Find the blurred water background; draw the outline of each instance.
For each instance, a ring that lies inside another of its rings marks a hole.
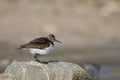
[[[91,68],[93,73],[95,70],[94,77],[97,75],[97,79],[102,80],[100,79],[109,80],[119,80],[120,78],[120,1],[118,0],[0,0],[0,72],[3,72],[7,65],[9,65],[13,60],[26,61],[33,60],[33,56],[28,53],[30,52],[20,50],[16,50],[16,48],[20,45],[25,43],[37,37],[46,36],[51,33],[55,34],[56,38],[64,43],[60,44],[56,44],[54,50],[50,53],[53,53],[46,56],[41,56],[40,59],[43,60],[57,60],[71,62],[75,63],[79,65],[84,64],[93,64],[100,68]],[[88,69],[89,68],[84,66],[84,68]]]

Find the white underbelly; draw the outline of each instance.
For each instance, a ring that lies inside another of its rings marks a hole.
[[[53,48],[53,45],[51,44],[50,43],[50,47],[47,47],[43,49],[37,49],[33,48],[29,48],[25,49],[27,48],[24,49],[27,50],[33,55],[37,54],[44,55],[48,54]]]

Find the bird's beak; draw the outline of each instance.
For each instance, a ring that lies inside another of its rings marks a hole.
[[[54,40],[57,41],[55,42],[62,43],[62,42],[58,40]]]

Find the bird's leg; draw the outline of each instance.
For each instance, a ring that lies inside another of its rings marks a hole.
[[[40,62],[40,60],[36,57],[40,55],[38,54],[37,54],[34,56],[35,60],[35,61]]]
[[[48,64],[50,62],[45,61],[41,61],[36,57],[40,55],[38,54],[37,54],[34,56],[35,60],[36,61],[44,64]]]

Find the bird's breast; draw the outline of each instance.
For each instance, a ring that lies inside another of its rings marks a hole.
[[[33,55],[37,54],[44,55],[48,54],[53,48],[53,45],[51,43],[50,46],[43,49],[31,48],[26,49]]]

